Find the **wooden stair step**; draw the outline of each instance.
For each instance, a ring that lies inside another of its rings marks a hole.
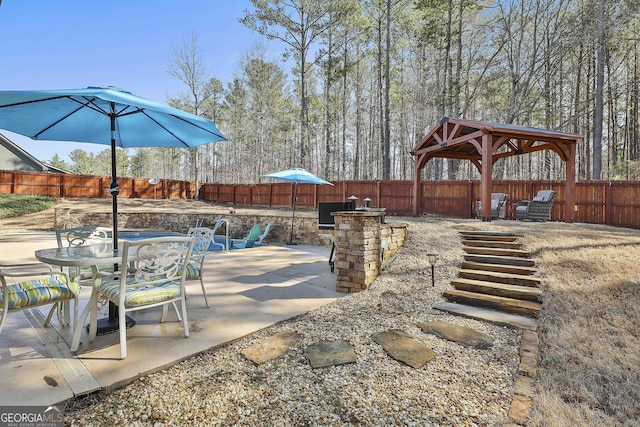
[[[486,248],[482,248],[466,246],[462,249],[469,254],[480,255],[508,256],[513,257],[528,257],[531,255],[528,251],[512,249]]]
[[[472,235],[479,236],[505,237],[516,237],[518,236],[514,234],[509,232],[487,231],[481,231],[475,230],[477,231],[460,231],[459,234],[466,236]]]
[[[540,279],[532,276],[490,271],[480,270],[461,269],[459,273],[459,277],[468,279],[499,283],[522,286],[533,287],[539,287],[541,283]]]
[[[518,238],[515,236],[494,236],[478,235],[471,234],[467,235],[460,236],[465,240],[482,240],[486,241],[505,242],[515,242]]]
[[[494,255],[472,254],[468,254],[463,257],[467,261],[489,264],[494,264],[511,266],[534,267],[535,265],[535,261],[527,258],[519,257],[502,256]]]
[[[451,281],[451,285],[460,290],[484,294],[516,299],[532,301],[540,301],[543,292],[538,288],[500,283],[491,282],[464,278],[459,278]]]
[[[463,240],[462,242],[464,246],[481,247],[493,248],[514,249],[520,249],[522,246],[522,244],[517,242],[492,241],[488,240]]]
[[[449,290],[444,292],[443,296],[449,300],[465,304],[491,308],[510,313],[514,313],[532,317],[537,317],[541,310],[541,303],[532,301],[527,301],[491,295],[480,294],[461,290]]]
[[[462,269],[490,271],[506,273],[522,275],[531,275],[537,271],[533,268],[521,266],[513,266],[496,264],[484,263],[468,261],[464,261],[461,265]]]
[[[467,236],[462,236],[460,237],[464,240],[479,240],[499,242],[514,242],[518,240],[519,239],[515,236],[487,236],[469,235],[465,235]]]

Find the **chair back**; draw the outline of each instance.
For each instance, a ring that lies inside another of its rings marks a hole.
[[[259,237],[262,230],[261,226],[258,223],[251,228],[249,233],[245,240],[246,241],[245,246],[247,248],[251,248]]]
[[[265,229],[258,239],[254,244],[255,245],[262,245],[264,241],[264,240],[269,232],[271,227],[271,223],[268,223],[265,228]]]
[[[108,237],[107,229],[103,229],[93,226],[86,226],[82,227],[78,227],[61,229],[56,230],[56,237],[58,248],[66,247],[83,246],[91,244],[100,243],[104,242]]]
[[[200,259],[204,257],[207,253],[210,245],[213,240],[214,236],[214,232],[212,229],[205,227],[193,227],[188,230],[187,235],[195,238],[191,258],[194,259]]]
[[[167,236],[133,241],[123,240],[123,256],[122,260],[123,270],[121,277],[122,286],[126,286],[127,279],[133,277],[139,283],[152,283],[162,279],[166,279],[180,282],[183,289],[186,270],[185,265],[189,261],[193,248],[195,237],[185,237]],[[124,299],[124,291],[122,295]]]
[[[539,190],[534,200],[542,202],[550,202],[554,200],[556,193],[554,190]]]

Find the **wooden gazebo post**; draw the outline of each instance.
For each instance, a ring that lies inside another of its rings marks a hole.
[[[566,168],[565,175],[565,223],[572,223],[574,220],[575,193],[576,153],[577,143],[572,143],[568,145],[569,150],[568,157],[565,161]]]
[[[482,147],[481,158],[482,156],[481,173],[480,196],[482,207],[482,221],[491,222],[491,204],[492,182],[492,165],[493,167],[492,151],[493,139],[491,134],[487,132],[483,132],[482,139]]]

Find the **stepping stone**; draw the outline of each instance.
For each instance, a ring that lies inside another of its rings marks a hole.
[[[463,326],[441,321],[432,321],[417,324],[418,327],[427,333],[431,333],[447,340],[455,342],[464,346],[479,349],[485,349],[491,347],[493,343],[493,339],[491,336]]]
[[[324,340],[311,345],[306,349],[304,354],[313,368],[333,366],[356,362],[356,355],[352,344],[347,341],[341,340],[328,341]]]
[[[385,351],[393,358],[406,364],[416,369],[419,369],[434,358],[436,354],[430,349],[410,335],[400,330],[393,329],[385,332],[380,332],[372,335],[372,339],[377,343],[382,346]]]
[[[242,350],[241,352],[246,358],[259,365],[276,358],[279,357],[287,351],[293,344],[301,339],[301,335],[294,331],[285,331],[272,336],[261,343],[256,344]]]

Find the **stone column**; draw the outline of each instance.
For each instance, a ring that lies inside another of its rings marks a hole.
[[[374,281],[380,272],[382,260],[381,251],[381,241],[380,234],[381,224],[384,213],[380,212],[360,211],[344,211],[332,213],[335,221],[335,271],[337,275],[336,291],[348,293],[365,290],[370,283]]]

